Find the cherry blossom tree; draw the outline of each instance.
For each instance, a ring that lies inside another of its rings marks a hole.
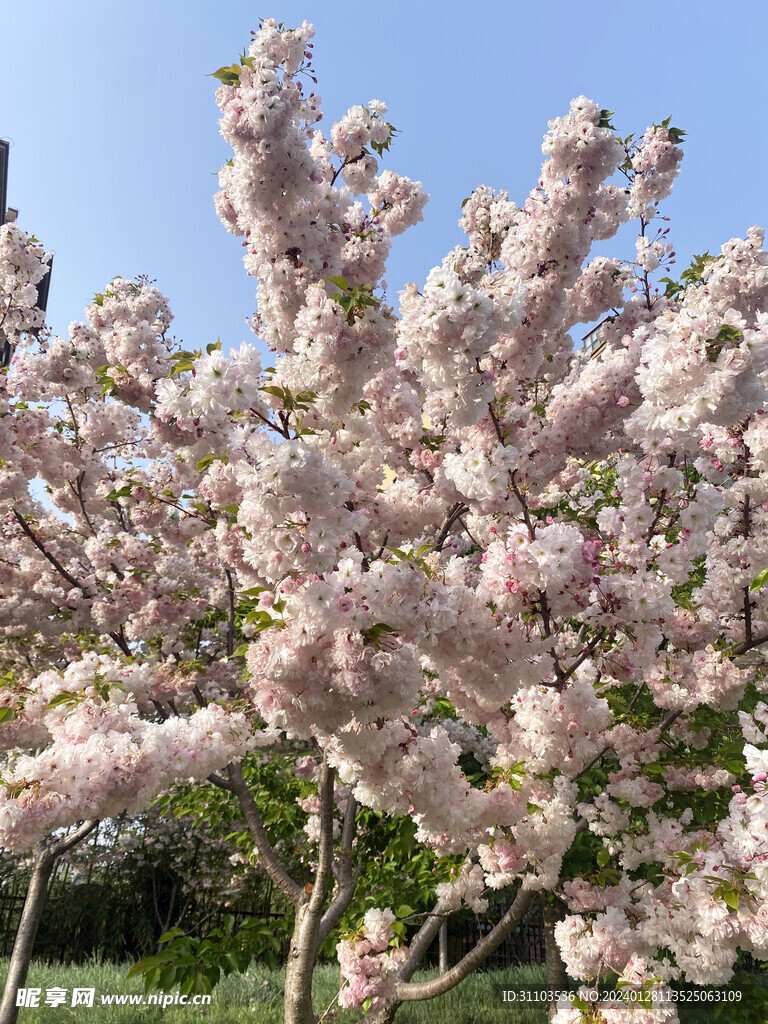
[[[537,895],[561,918],[553,932],[569,977],[586,983],[610,974],[657,1003],[558,1008],[556,1021],[675,1021],[671,982],[727,983],[740,950],[768,957],[768,706],[763,702],[768,613],[761,591],[768,562],[768,429],[765,418],[768,347],[768,259],[757,227],[672,280],[673,247],[659,209],[679,171],[682,133],[668,120],[618,139],[607,111],[582,96],[548,126],[541,179],[521,205],[482,185],[464,202],[459,223],[467,240],[399,298],[399,317],[384,299],[382,280],[392,238],[419,221],[427,197],[420,183],[380,166],[395,133],[382,101],[354,106],[324,136],[312,62],[312,26],[289,30],[267,19],[238,63],[218,70],[221,129],[234,154],[220,172],[219,216],[241,243],[259,303],[252,327],[273,353],[264,367],[254,345],[180,352],[169,338],[167,301],[148,281],[114,280],[65,339],[45,337],[20,349],[3,380],[2,490],[5,696],[0,842],[26,848],[60,828],[145,806],[176,779],[207,779],[240,804],[263,868],[296,909],[286,973],[285,1020],[291,1024],[314,1022],[310,982],[318,949],[336,930],[356,889],[360,813],[413,820],[416,841],[436,856],[434,903],[411,930],[412,908],[370,907],[358,927],[338,941],[343,1005],[363,1007],[369,1022],[390,1022],[402,1001],[430,998],[460,983],[517,926]],[[240,765],[276,746],[294,753],[296,774],[312,785],[302,805],[315,862],[309,883],[287,871]],[[507,890],[510,908],[466,956],[438,979],[410,980],[445,918],[463,905],[483,909],[490,890]],[[29,243],[15,228],[4,237],[2,261],[11,329],[23,332]],[[633,262],[589,254],[632,220],[639,230]],[[570,329],[602,320],[603,350],[596,360],[574,350]]]

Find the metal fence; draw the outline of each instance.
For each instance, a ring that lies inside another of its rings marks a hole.
[[[542,916],[538,901],[514,930],[488,957],[484,963],[482,970],[493,970],[521,964],[545,962],[545,940]],[[489,908],[489,912],[483,915],[461,912],[450,917],[447,923],[448,940],[447,945],[448,963],[452,966],[474,947],[481,938],[488,934],[507,909],[507,905],[499,903]],[[439,962],[439,940],[435,939],[424,960],[428,966],[437,966]]]
[[[86,898],[82,901],[85,914],[80,922],[71,922],[71,927],[61,928],[61,914],[70,898],[54,891],[49,897],[43,916],[35,948],[35,956],[54,962],[77,962],[97,950],[98,940],[97,929],[89,926]],[[488,970],[517,964],[543,962],[545,955],[543,921],[537,904],[513,932],[489,957],[486,963]],[[488,932],[504,913],[506,905],[501,900],[492,906],[487,914],[479,915],[466,911],[453,915],[448,922],[448,954],[450,963],[456,963]],[[25,880],[0,888],[0,957],[8,956],[11,952],[25,897]],[[205,930],[220,926],[227,915],[233,915],[237,926],[250,918],[280,922],[285,918],[284,911],[273,908],[268,897],[262,901],[237,903],[220,909],[206,918]],[[436,965],[439,959],[438,944],[436,939],[426,956],[426,963]]]

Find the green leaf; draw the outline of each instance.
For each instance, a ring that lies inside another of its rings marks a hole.
[[[750,586],[750,591],[760,591],[768,582],[768,568],[763,570],[755,577]]]
[[[209,454],[198,460],[195,468],[196,472],[201,472],[207,469],[215,461],[226,461],[227,456],[223,454]]]
[[[132,485],[128,484],[118,489],[114,489],[106,496],[106,500],[112,502],[116,501],[120,498],[130,496],[132,491]]]
[[[14,719],[17,714],[13,708],[9,707],[2,707],[0,710],[0,723],[5,721]]]
[[[147,970],[158,965],[159,961],[156,955],[150,955],[144,958],[143,958],[133,965],[128,974],[129,977],[139,973],[143,973]]]
[[[144,979],[145,983],[145,991],[149,991],[151,989],[156,987],[160,976],[161,971],[161,967],[155,967],[145,973]]]
[[[729,325],[723,325],[719,330],[716,337],[705,342],[707,355],[710,362],[716,361],[723,348],[728,344],[737,344],[743,336],[741,331]]]
[[[380,646],[381,637],[386,634],[391,634],[395,632],[394,628],[384,623],[377,623],[366,629],[360,630],[361,634],[365,639],[369,640],[377,646]]]
[[[172,964],[164,967],[161,969],[157,982],[157,987],[164,991],[170,990],[174,985],[177,975],[176,967]]]
[[[51,699],[46,706],[46,710],[47,710],[66,704],[76,704],[80,699],[80,695],[70,691],[64,690]]]
[[[599,867],[605,867],[610,860],[610,854],[607,849],[603,848],[597,854],[596,860]]]
[[[215,77],[223,84],[229,86],[235,86],[239,85],[241,68],[238,64],[222,67],[205,77]]]
[[[611,110],[602,109],[600,113],[600,119],[598,123],[598,128],[606,128],[611,130],[615,130],[613,124],[611,124],[610,119],[616,111]]]
[[[338,276],[332,276],[326,279],[344,291],[348,290],[348,282],[346,277],[340,275]]]
[[[727,906],[733,910],[738,911],[739,907],[739,894],[738,890],[731,888],[724,888],[723,893],[723,899]]]
[[[295,399],[297,403],[311,403],[317,400],[319,396],[317,393],[311,390],[304,390],[295,395]]]
[[[189,995],[194,991],[196,980],[194,976],[190,976],[179,986],[179,991],[181,995]]]

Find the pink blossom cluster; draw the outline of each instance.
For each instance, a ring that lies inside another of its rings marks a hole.
[[[13,221],[0,227],[0,327],[4,336],[14,344],[22,334],[40,328],[44,322],[44,316],[37,306],[37,287],[49,271],[50,256],[39,242],[24,231]]]
[[[341,974],[347,984],[341,991],[339,999],[342,1006],[355,1009],[369,999],[372,1007],[379,1007],[394,991],[394,973],[406,954],[405,947],[389,945],[395,936],[390,926],[397,919],[389,907],[383,910],[373,907],[365,913],[362,926],[352,938],[341,940],[336,946]]]
[[[254,744],[245,716],[212,704],[187,717],[171,717],[159,723],[139,718],[133,697],[128,693],[132,671],[90,656],[69,666],[62,675],[48,671],[30,683],[31,698],[24,707],[24,716],[42,716],[49,739],[43,750],[27,754],[16,749],[7,752],[0,800],[0,842],[7,847],[27,847],[41,834],[49,833],[80,818],[99,818],[142,809],[175,779],[201,780],[230,760],[241,757]],[[98,691],[105,685],[111,689],[106,700]]]

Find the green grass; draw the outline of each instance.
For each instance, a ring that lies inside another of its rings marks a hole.
[[[230,976],[214,989],[210,1006],[154,1006],[102,1005],[100,997],[105,994],[143,993],[138,979],[126,979],[127,965],[99,962],[69,967],[34,962],[26,985],[44,990],[57,986],[69,990],[75,987],[95,988],[94,1007],[41,1007],[20,1009],[19,1024],[61,1024],[75,1022],[86,1024],[190,1024],[282,1024],[283,972],[256,967],[243,974]],[[502,990],[522,986],[543,987],[543,968],[532,965],[472,975],[462,985],[431,1001],[405,1004],[397,1015],[396,1024],[544,1024],[546,1017],[543,1007],[518,1008],[502,1001]],[[320,1015],[327,1010],[322,1024],[353,1024],[360,1019],[360,1012],[339,1010],[335,1001],[339,988],[338,968],[322,964],[316,971],[314,989],[315,1008]],[[703,1006],[681,1008],[681,1024],[707,1024],[714,1020],[711,1008]],[[717,1020],[717,1024],[735,1024],[744,1019],[743,1007],[734,1006]],[[0,979],[4,979],[8,961],[0,961]],[[434,976],[434,972],[421,972],[414,981]]]

